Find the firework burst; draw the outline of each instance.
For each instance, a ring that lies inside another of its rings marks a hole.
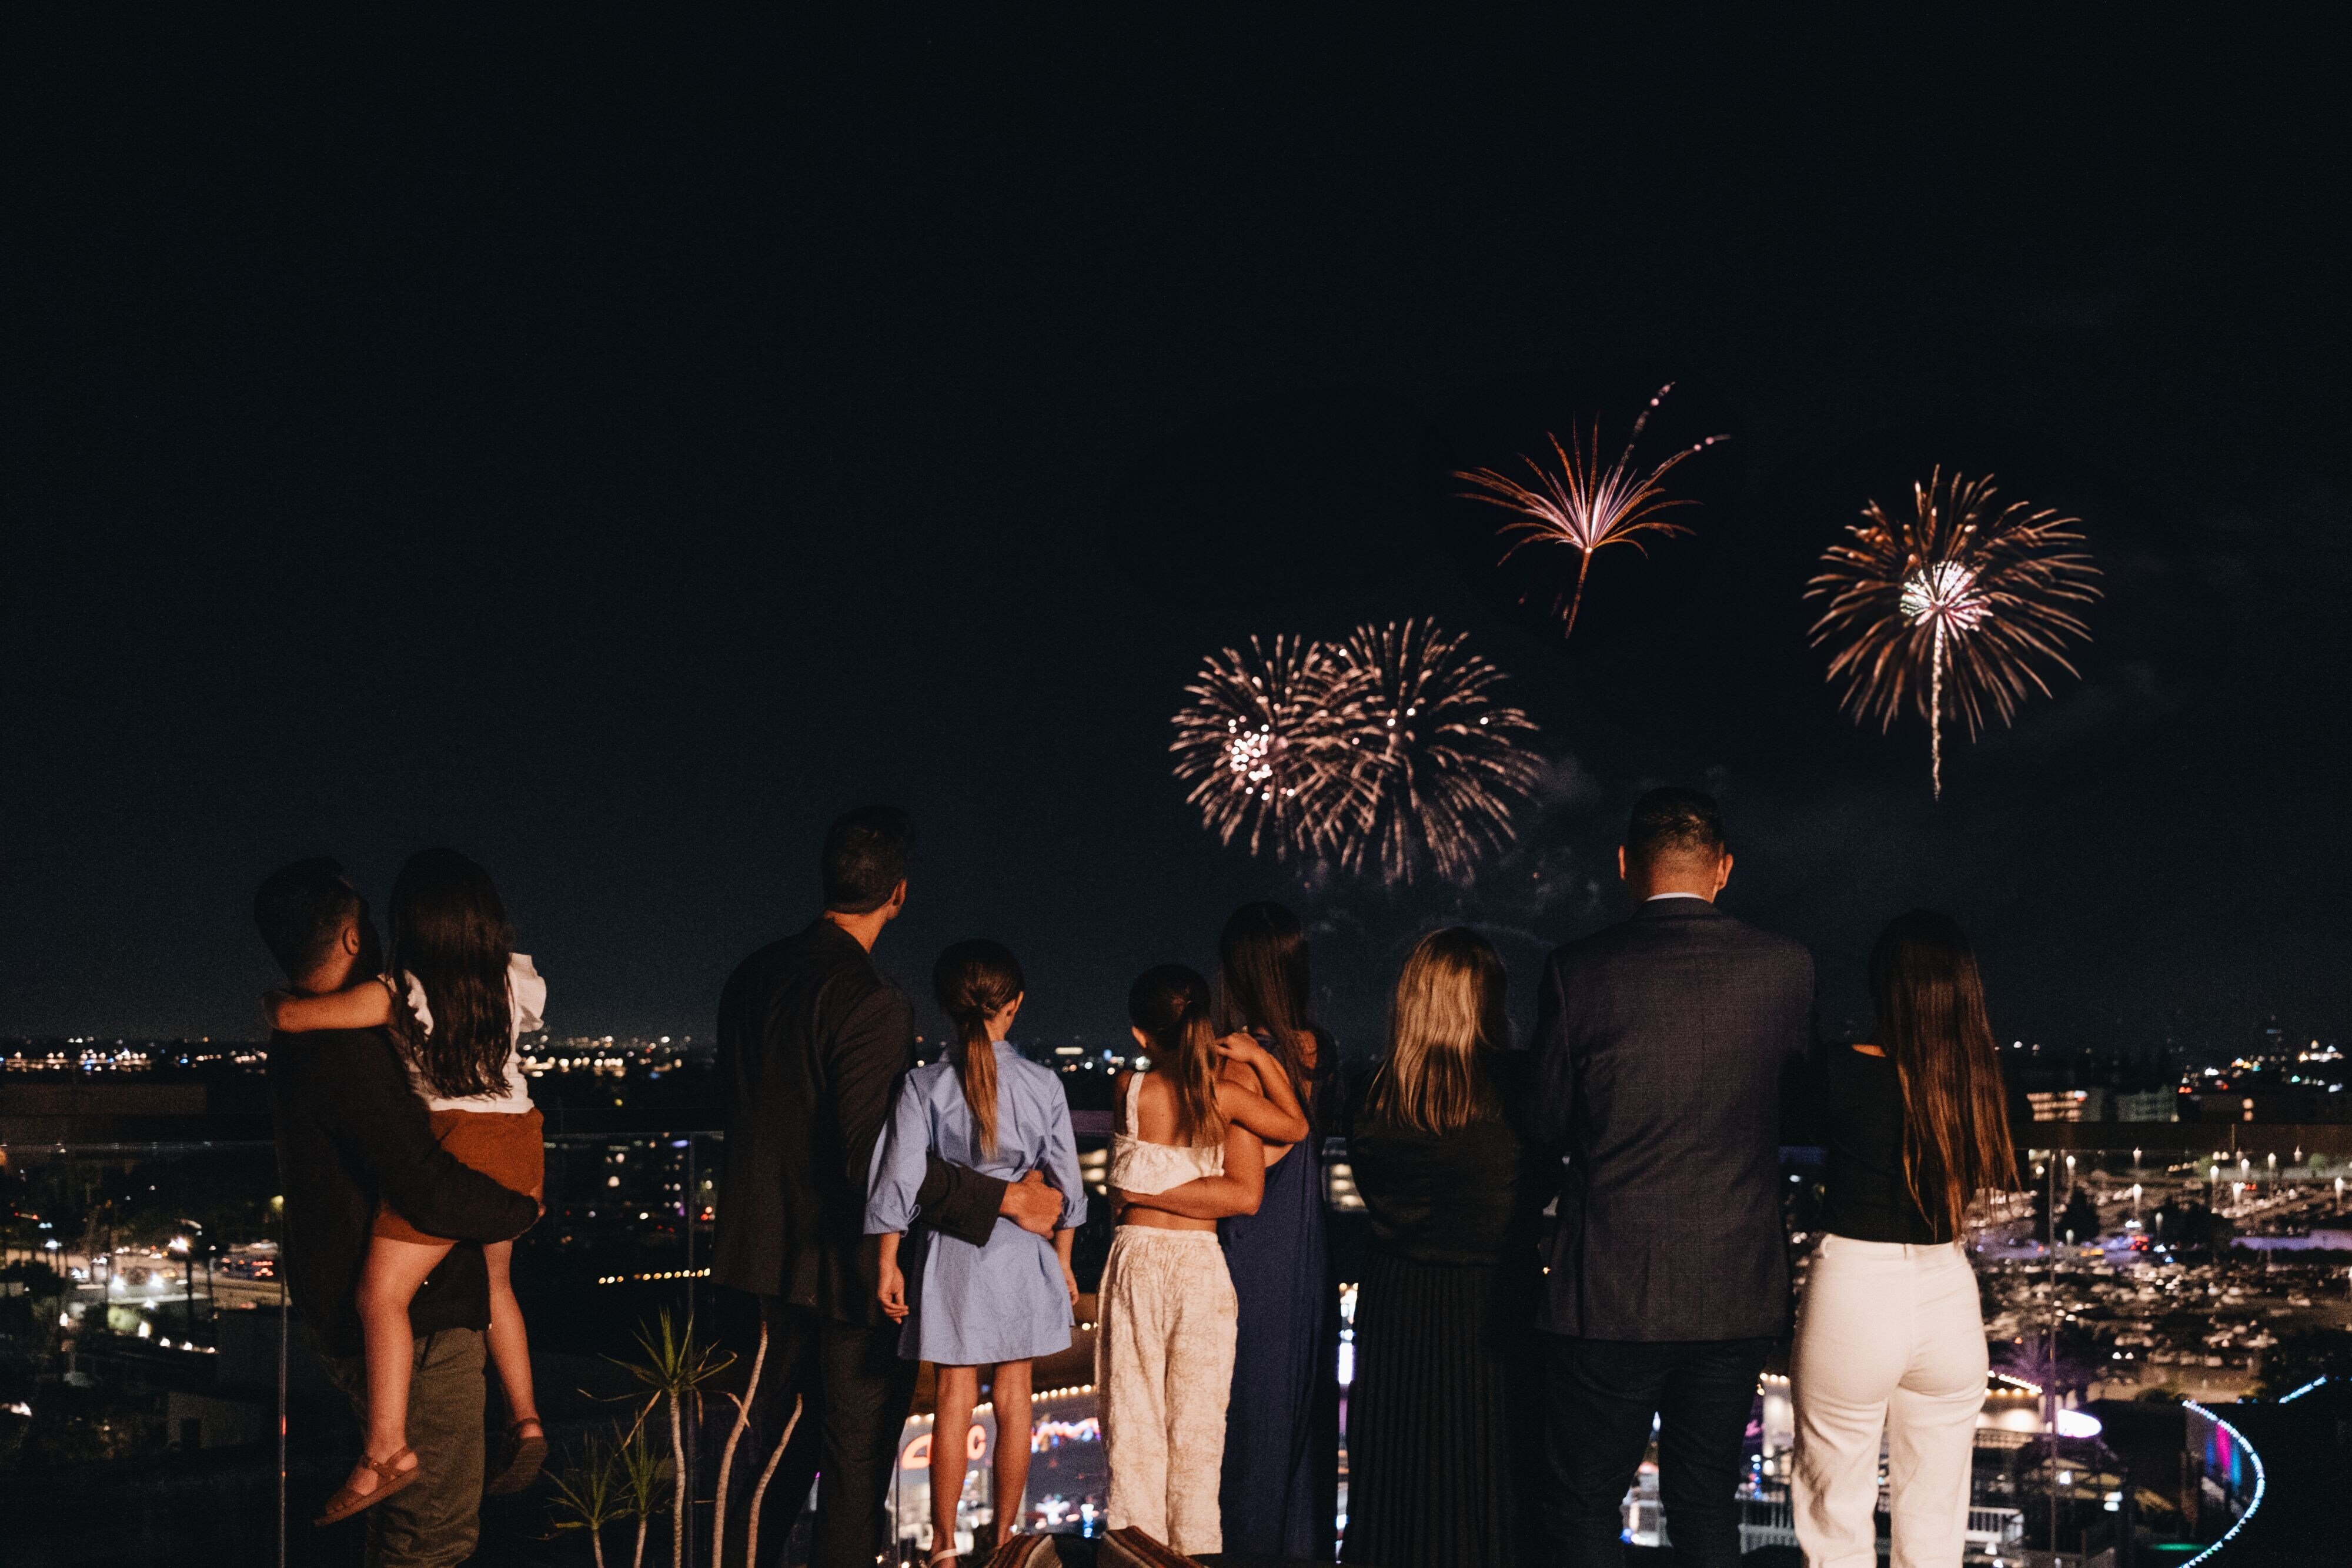
[[[1512,810],[1531,795],[1541,764],[1520,743],[1538,727],[1522,710],[1495,700],[1504,672],[1467,648],[1465,635],[1444,632],[1430,620],[1410,620],[1380,627],[1363,625],[1336,649],[1341,711],[1350,730],[1344,800],[1350,829],[1341,842],[1341,864],[1354,873],[1372,870],[1391,884],[1412,883],[1424,866],[1449,882],[1467,883],[1481,861],[1515,841]]]
[[[1342,670],[1321,643],[1284,634],[1265,643],[1253,637],[1245,649],[1227,648],[1208,657],[1185,693],[1193,700],[1174,716],[1174,772],[1191,787],[1186,798],[1224,844],[1241,839],[1252,853],[1336,855],[1347,814],[1343,809],[1349,747]]]
[[[2075,610],[2100,597],[2076,519],[2020,501],[1997,508],[1993,477],[1944,479],[1938,466],[1925,486],[1915,485],[1912,509],[1891,518],[1874,498],[1843,540],[1827,549],[1805,595],[1825,604],[1812,630],[1812,644],[1836,643],[1827,678],[1846,684],[1841,706],[1861,723],[1875,718],[1885,732],[1906,707],[1919,712],[1930,723],[1932,789],[1940,797],[1941,727],[1947,713],[1963,721],[1972,739],[1991,716],[2010,724],[2019,703],[2036,691],[2051,695],[2042,664],[2077,676],[2063,646],[2090,635]]]
[[[1677,450],[1644,473],[1634,466],[1635,450],[1651,418],[1674,388],[1669,381],[1648,401],[1613,464],[1604,470],[1598,459],[1599,420],[1596,415],[1580,445],[1572,422],[1564,445],[1557,434],[1546,434],[1556,461],[1552,466],[1523,455],[1532,485],[1489,468],[1454,472],[1454,477],[1475,487],[1461,496],[1496,506],[1518,515],[1501,530],[1511,542],[1500,559],[1506,562],[1526,548],[1558,547],[1575,550],[1579,561],[1573,583],[1556,597],[1552,612],[1564,618],[1562,638],[1572,637],[1593,555],[1611,545],[1628,544],[1646,553],[1643,534],[1669,537],[1692,531],[1664,514],[1694,502],[1664,494],[1664,477],[1685,460],[1730,437],[1725,434],[1710,436]]]

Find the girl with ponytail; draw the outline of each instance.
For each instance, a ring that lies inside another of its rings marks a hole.
[[[1165,965],[1145,973],[1129,991],[1130,1028],[1139,1051],[1138,1070],[1114,1081],[1115,1134],[1108,1179],[1119,1222],[1101,1279],[1096,1376],[1109,1473],[1107,1523],[1111,1530],[1135,1529],[1190,1557],[1223,1550],[1219,1480],[1235,1345],[1237,1303],[1216,1234],[1219,1218],[1255,1212],[1265,1189],[1265,1145],[1296,1144],[1308,1127],[1286,1066],[1246,1032],[1218,1038],[1208,984],[1191,968]]]
[[[1067,1101],[1057,1074],[1021,1056],[1006,1039],[1024,998],[1025,982],[1014,956],[996,942],[977,938],[943,951],[934,970],[934,998],[955,1029],[950,1060],[919,1068],[908,1076],[874,1156],[864,1229],[879,1239],[878,1296],[887,1313],[902,1324],[899,1355],[937,1365],[935,1434],[961,1435],[970,1427],[984,1367],[988,1369],[1000,1436],[993,1458],[999,1540],[1018,1531],[1025,1518],[1033,1359],[1068,1348],[1077,1291],[1072,1266],[1074,1233],[1087,1213]],[[1010,1182],[1037,1171],[1063,1196],[1063,1212],[1052,1244],[1001,1218],[984,1248],[925,1228],[910,1249],[902,1243],[919,1217],[916,1199],[931,1155]],[[955,1515],[968,1462],[961,1439],[934,1442],[930,1465],[934,1521],[928,1563],[951,1562],[958,1552]]]

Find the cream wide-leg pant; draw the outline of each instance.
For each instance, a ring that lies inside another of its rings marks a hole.
[[[1796,1432],[1793,1523],[1809,1568],[1877,1568],[1874,1519],[1882,1430],[1886,1439],[1892,1533],[1890,1568],[1955,1568],[1962,1561],[1975,1429],[1985,1396],[1988,1357],[1975,1275],[1960,1246],[1867,1242],[1830,1234],[1815,1254],[1799,1316],[1791,1369]]]
[[[1238,1303],[1215,1233],[1122,1225],[1117,1229],[1100,1281],[1096,1361],[1098,1409],[1108,1471],[1108,1528],[1137,1528],[1186,1556],[1223,1551],[1219,1494],[1227,1405],[1234,1359]]]

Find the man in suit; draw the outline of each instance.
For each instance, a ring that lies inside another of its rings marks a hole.
[[[752,1487],[799,1396],[806,1412],[763,1500],[759,1554],[761,1565],[777,1563],[814,1475],[822,1473],[811,1568],[870,1568],[883,1546],[882,1508],[918,1366],[898,1356],[898,1329],[880,1312],[874,1257],[862,1230],[872,1154],[913,1051],[912,1012],[906,997],[875,969],[870,949],[904,906],[912,834],[905,812],[877,806],[845,814],[828,831],[822,854],[823,913],[805,929],[751,954],[730,977],[721,998],[718,1053],[726,1128],[726,1167],[717,1222],[713,1281],[757,1295],[771,1340],[745,1444],[751,1459],[735,1467],[727,1539],[745,1542]],[[1059,1218],[1060,1196],[1038,1182],[1007,1183],[933,1158],[917,1198],[925,1224],[982,1246],[1001,1217],[1045,1235]]]
[[[487,1270],[480,1243],[512,1239],[537,1218],[538,1203],[456,1160],[434,1138],[427,1113],[385,1030],[376,1029],[272,1036],[267,1074],[284,1202],[286,1281],[290,1301],[337,1382],[365,1425],[366,1377],[356,1291],[379,1200],[387,1203],[423,1231],[459,1239],[421,1285],[408,1310],[415,1342],[406,1438],[417,1459],[415,1480],[366,1511],[365,1563],[383,1568],[446,1568],[471,1558],[477,1542],[484,1467],[485,1332],[489,1321]],[[382,970],[378,942],[363,900],[333,860],[300,861],[272,874],[255,896],[255,922],[294,989],[321,995]]]
[[[1711,1568],[1738,1563],[1737,1482],[1756,1383],[1773,1343],[1786,1331],[1790,1302],[1777,1150],[1781,1082],[1809,1048],[1814,982],[1812,959],[1800,944],[1750,927],[1714,905],[1733,868],[1716,802],[1698,791],[1661,788],[1636,802],[1618,862],[1635,908],[1631,919],[1557,950],[1547,964],[1538,1003],[1532,1132],[1568,1156],[1538,1322],[1543,1345],[1546,1416],[1542,1525],[1554,1562],[1565,1568],[1621,1568],[1621,1507],[1658,1420],[1660,1489],[1669,1537],[1681,1563]]]

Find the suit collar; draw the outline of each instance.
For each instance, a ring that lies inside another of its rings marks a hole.
[[[1636,907],[1631,918],[1636,921],[1722,918],[1724,913],[1709,901],[1695,897],[1667,897],[1646,900]]]
[[[858,940],[838,925],[820,915],[804,931],[804,936],[842,951],[870,961],[872,956]]]

